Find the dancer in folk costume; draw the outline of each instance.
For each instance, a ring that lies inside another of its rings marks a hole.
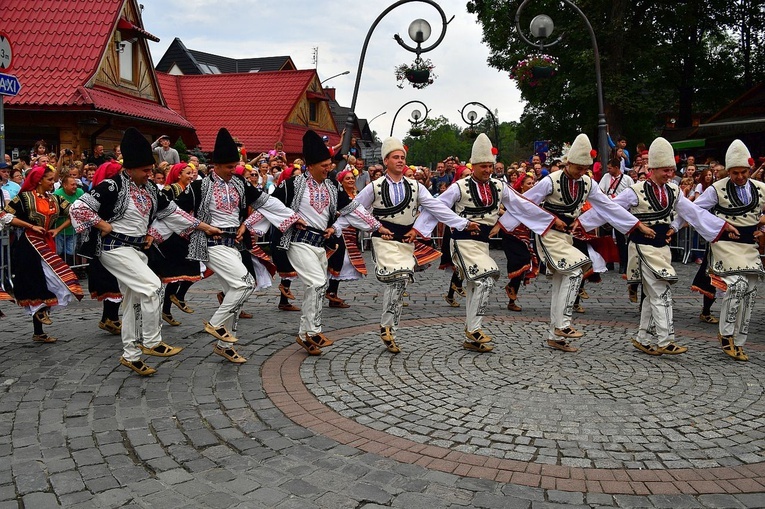
[[[676,169],[673,147],[666,139],[659,137],[650,145],[648,167],[651,172],[648,180],[638,182],[612,200],[614,204],[629,210],[636,217],[652,229],[647,235],[640,231],[630,232],[630,237],[627,277],[628,283],[642,283],[646,296],[641,305],[641,317],[637,337],[631,340],[634,347],[649,355],[673,355],[685,353],[688,348],[675,343],[671,284],[677,283],[677,275],[671,263],[671,252],[668,244],[675,232],[673,221],[690,223],[702,237],[711,242],[715,241],[726,231],[738,232],[731,225],[695,205],[680,192],[678,186],[670,180]],[[587,230],[593,229],[604,222],[598,211],[590,211],[579,218],[580,226]]]
[[[754,162],[747,148],[741,140],[734,140],[727,150],[725,162],[728,176],[715,182],[704,191],[693,203],[731,224],[738,230],[739,234],[728,233],[709,245],[708,257],[708,272],[711,277],[711,293],[718,289],[725,292],[722,302],[718,336],[724,352],[736,360],[747,361],[748,357],[743,348],[747,339],[752,310],[755,302],[758,279],[765,275],[756,239],[764,234],[759,230],[765,223],[765,184],[749,178]]]
[[[153,233],[161,235],[163,239],[155,239],[153,252],[150,256],[149,265],[159,276],[162,282],[166,284],[162,309],[162,319],[173,327],[182,324],[173,317],[171,308],[173,304],[184,313],[190,314],[195,312],[185,300],[186,293],[193,283],[202,279],[199,261],[187,259],[189,244],[188,239],[171,231],[164,231],[156,228]],[[184,162],[172,166],[166,177],[165,185],[161,192],[171,201],[176,201],[194,179],[194,167]]]
[[[459,307],[460,305],[456,299],[455,294],[466,298],[466,293],[463,284],[464,281],[460,273],[456,268],[452,259],[451,242],[451,228],[443,228],[443,234],[441,242],[441,249],[442,253],[439,270],[451,270],[452,274],[447,292],[444,296],[444,300],[452,307]],[[456,166],[452,186],[460,179],[472,177],[472,170],[466,166]]]
[[[377,279],[386,285],[383,297],[383,311],[381,319],[381,340],[390,353],[399,353],[400,349],[396,342],[395,334],[398,327],[403,305],[403,295],[409,282],[413,282],[417,250],[426,251],[424,245],[415,243],[419,232],[412,227],[419,210],[429,211],[436,220],[458,230],[480,231],[479,225],[457,215],[442,202],[433,197],[421,183],[403,176],[406,166],[406,150],[399,139],[391,137],[383,141],[382,156],[387,170],[386,175],[377,179],[361,191],[355,200],[369,210],[394,235],[373,234],[372,240]],[[421,266],[428,257],[432,261],[441,255],[431,247],[424,258],[417,260]],[[337,222],[343,227],[345,223],[342,216]]]
[[[572,228],[583,208],[585,201],[589,201],[593,209],[600,212],[619,231],[628,232],[637,227],[649,235],[652,231],[643,225],[633,216],[607,198],[586,174],[592,165],[592,147],[587,136],[581,133],[570,147],[566,168],[542,178],[536,185],[526,192],[524,196],[555,215]],[[584,272],[591,269],[592,261],[573,245],[573,237],[570,232],[552,230],[543,237],[537,236],[536,240],[540,255],[546,267],[546,275],[552,278],[551,307],[550,315],[551,320],[547,343],[552,348],[573,353],[579,349],[570,344],[570,340],[582,337],[583,333],[572,327],[572,313]],[[503,215],[500,221],[506,230],[511,231],[519,224],[511,215]]]
[[[70,205],[68,201],[52,193],[54,185],[55,169],[49,165],[35,167],[28,173],[19,192],[0,213],[0,223],[24,229],[13,244],[11,252],[12,282],[14,297],[18,305],[23,306],[33,318],[34,342],[53,343],[58,339],[44,332],[43,325],[53,324],[48,312],[53,307],[64,306],[83,297],[83,291],[77,278],[66,263],[56,253],[55,236],[72,223],[69,219]],[[66,220],[55,229],[53,226],[60,217]]]
[[[522,312],[522,307],[517,304],[519,290],[522,283],[526,285],[539,274],[539,261],[532,243],[533,232],[524,224],[520,224],[514,230],[502,233],[502,245],[506,258],[506,267],[509,281],[504,288],[508,300],[507,309],[516,312]],[[535,179],[532,175],[521,174],[511,186],[517,193],[522,194],[533,187]],[[498,233],[502,226],[498,223],[494,230]]]
[[[491,291],[500,275],[500,271],[489,250],[489,236],[499,218],[500,204],[504,206],[506,215],[510,215],[521,221],[539,235],[545,235],[554,225],[561,230],[565,229],[565,223],[518,194],[502,181],[491,178],[496,157],[489,138],[482,132],[473,144],[471,156],[472,172],[471,178],[458,180],[437,198],[448,207],[453,207],[456,214],[478,224],[480,229],[474,232],[452,231],[451,247],[454,264],[466,284],[466,320],[464,348],[482,353],[491,351],[493,347],[487,343],[493,339],[482,331],[482,319],[486,312]],[[414,223],[414,230],[430,233],[436,225],[437,220],[426,208]]]
[[[340,201],[337,188],[327,176],[332,166],[330,151],[316,132],[308,130],[303,137],[303,156],[307,166],[307,172],[298,177],[284,181],[274,192],[273,196],[294,211],[305,224],[303,229],[291,228],[283,233],[277,248],[286,251],[289,262],[305,285],[301,319],[296,341],[311,355],[321,355],[321,349],[335,343],[322,333],[322,315],[323,299],[328,288],[327,275],[328,264],[325,247],[326,240],[342,232],[334,225],[337,213],[349,225],[367,231],[371,230],[383,235],[390,235],[390,231],[385,228],[354,200],[350,200],[347,195]]]
[[[342,229],[342,235],[337,243],[337,247],[328,258],[329,285],[325,295],[329,301],[329,308],[346,308],[351,307],[345,300],[339,297],[338,290],[341,281],[351,281],[361,279],[367,275],[367,270],[357,243],[358,230],[352,226],[348,226]],[[356,179],[351,170],[343,170],[337,176],[337,180],[340,185],[338,196],[338,202],[350,202],[357,196]]]
[[[182,211],[148,180],[154,168],[154,159],[150,144],[142,134],[133,128],[127,128],[120,145],[123,153],[123,170],[113,178],[104,180],[88,194],[83,195],[72,207],[70,215],[77,232],[96,237],[95,256],[99,256],[102,264],[118,281],[123,298],[124,311],[121,332],[124,352],[119,362],[143,377],[157,372],[141,359],[141,353],[154,356],[167,357],[178,354],[183,348],[171,346],[162,341],[160,321],[162,288],[160,278],[148,267],[146,251],[154,240],[148,234],[150,225],[157,219],[162,219],[176,231],[183,233],[197,229],[208,234],[220,234],[219,230],[197,220]]]
[[[99,258],[95,253],[98,235],[93,235],[82,245],[79,254],[90,259],[87,266],[88,284],[88,289],[92,298],[102,302],[102,316],[98,324],[99,328],[115,335],[121,335],[122,323],[119,318],[120,305],[123,299],[117,279],[104,267]],[[92,180],[91,188],[95,188],[106,179],[113,179],[122,169],[122,165],[115,161],[108,161],[97,168]]]
[[[235,350],[232,344],[238,340],[232,333],[240,310],[255,288],[257,283],[244,264],[241,251],[245,250],[241,243],[247,225],[265,218],[280,229],[285,230],[300,220],[298,216],[264,192],[252,186],[250,182],[235,173],[240,160],[240,153],[233,138],[225,128],[221,128],[217,135],[213,153],[214,169],[204,179],[193,181],[175,201],[181,209],[193,214],[198,219],[209,223],[222,233],[215,236],[206,236],[201,232],[192,233],[189,243],[188,259],[203,263],[219,277],[224,297],[210,320],[204,324],[205,331],[217,339],[212,351],[237,365],[247,360]],[[261,214],[245,217],[249,207]]]

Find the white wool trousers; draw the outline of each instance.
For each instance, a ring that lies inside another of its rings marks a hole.
[[[572,271],[561,271],[555,270],[552,276],[552,280],[550,320],[551,320],[548,339],[559,339],[554,333],[555,329],[564,329],[570,326],[572,321],[573,306],[579,291],[583,276],[582,268],[577,268]]]
[[[383,296],[383,310],[380,323],[382,327],[391,327],[391,331],[397,331],[403,307],[403,294],[405,293],[409,279],[407,277],[386,284]]]
[[[485,277],[475,281],[465,280],[466,300],[466,331],[469,333],[475,332],[481,328],[482,324],[482,319],[485,314],[491,292],[495,284],[494,277]]]
[[[641,316],[637,339],[642,345],[649,346],[654,342],[660,347],[665,347],[675,339],[673,320],[673,309],[672,292],[670,283],[659,278],[644,265],[641,270],[643,290],[645,295],[641,308]]]
[[[742,346],[746,343],[751,316],[757,292],[757,276],[748,274],[742,275],[721,276],[728,288],[722,301],[719,328],[720,334],[726,336],[733,335],[735,346]]]
[[[131,247],[120,247],[102,252],[100,260],[104,267],[118,280],[120,291],[123,295],[122,308],[122,329],[123,357],[129,362],[140,360],[141,351],[135,344],[141,341],[146,348],[153,348],[162,340],[160,323],[162,298],[162,285],[160,279],[147,265],[148,259],[146,254]]]
[[[328,286],[327,272],[328,264],[325,249],[300,242],[292,242],[287,253],[288,259],[305,286],[301,310],[302,312],[299,330],[300,338],[306,334],[313,335],[322,332],[322,314],[324,295]]]
[[[254,290],[256,283],[254,278],[248,271],[242,262],[241,253],[235,248],[222,245],[208,246],[208,259],[205,263],[220,279],[222,290],[225,295],[222,303],[208,322],[214,327],[225,327],[229,331],[234,330],[235,321],[242,307]],[[223,348],[231,348],[229,343],[218,341],[217,345]]]

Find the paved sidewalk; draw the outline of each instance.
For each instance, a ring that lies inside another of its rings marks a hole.
[[[162,327],[165,341],[186,349],[170,359],[148,358],[159,373],[144,379],[119,366],[120,339],[96,328],[102,307],[91,299],[51,314],[55,324],[46,330],[60,339],[55,345],[32,343],[31,320],[7,302],[0,305],[7,316],[0,323],[0,508],[94,507],[315,508],[559,508],[582,507],[730,508],[765,507],[765,305],[758,299],[747,346],[751,361],[739,364],[721,353],[714,326],[698,321],[701,298],[687,289],[697,267],[677,265],[681,283],[675,286],[675,325],[679,343],[691,348],[684,356],[649,357],[628,344],[638,324],[637,305],[628,303],[623,280],[609,272],[601,285],[587,284],[586,314],[575,314],[575,325],[587,333],[575,355],[551,350],[544,346],[551,284],[543,277],[521,290],[522,313],[507,312],[502,280],[494,293],[484,330],[495,338],[495,351],[481,355],[461,349],[464,307],[450,308],[442,298],[450,275],[431,268],[412,285],[398,338],[403,353],[392,357],[377,336],[382,287],[373,279],[341,284],[340,293],[353,307],[344,310],[324,308],[325,331],[338,342],[319,357],[310,357],[294,342],[299,314],[277,311],[278,291],[274,287],[252,297],[246,307],[256,318],[239,322],[239,351],[250,360],[237,367],[212,354],[211,339],[201,328],[217,304],[215,278],[195,284],[188,294],[194,315],[172,310],[181,327]],[[302,286],[297,282],[292,289],[300,297]]]

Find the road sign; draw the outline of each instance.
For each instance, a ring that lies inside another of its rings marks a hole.
[[[21,86],[16,76],[7,74],[0,73],[0,95],[15,96],[20,92]]]
[[[0,31],[0,72],[4,73],[10,71],[12,67],[12,59],[13,55],[12,48],[10,42],[6,33]]]

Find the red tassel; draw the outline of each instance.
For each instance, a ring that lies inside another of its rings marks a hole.
[[[674,159],[676,164],[678,164],[680,161],[680,157],[679,155],[675,155]]]
[[[597,150],[593,149],[590,151],[590,155],[592,159],[596,158],[598,154]]]
[[[755,165],[755,161],[751,156],[748,160],[748,163],[750,167],[753,167]]]
[[[498,149],[496,147],[492,147],[491,151],[494,156],[495,154],[495,157],[498,153]]]

